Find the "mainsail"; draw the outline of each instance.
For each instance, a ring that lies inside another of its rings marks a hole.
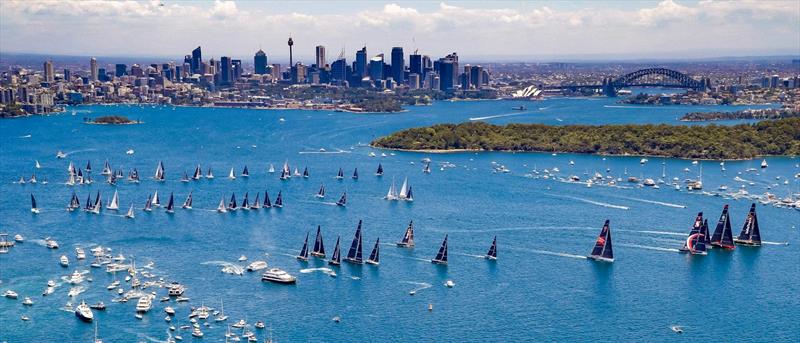
[[[109,204],[108,204],[106,208],[110,210],[118,210],[119,208],[119,204],[118,193],[115,189],[115,191]]]
[[[282,195],[282,191],[279,191],[279,192],[275,200],[275,202],[273,205],[274,207],[281,208],[283,207]]]
[[[191,209],[192,207],[192,200],[193,202],[192,196],[192,192],[190,192],[187,197],[185,201],[182,206],[182,208],[187,209]]]
[[[702,231],[703,229],[703,212],[699,212],[695,220],[689,235],[684,243],[684,246],[679,250],[682,252],[688,252],[692,254],[700,254],[705,255],[706,253],[705,238]]]
[[[496,260],[497,258],[497,242],[496,237],[495,235],[492,244],[489,249],[486,255],[486,258],[492,260]]]
[[[371,252],[369,257],[366,262],[370,264],[377,265],[380,263],[380,255],[379,257],[380,251],[380,238],[377,238],[376,242]]]
[[[171,193],[169,198],[168,203],[165,209],[167,213],[174,213],[174,198],[173,193]]]
[[[302,248],[300,253],[296,258],[300,260],[307,261],[308,259],[308,240],[309,234],[308,231]]]
[[[405,231],[404,235],[401,241],[396,243],[397,246],[401,247],[405,247],[409,248],[414,246],[414,235],[413,220],[412,220]]]
[[[376,175],[378,176],[382,176],[383,174],[383,169],[382,164],[379,163],[378,167],[377,168]]]
[[[336,205],[344,207],[345,205],[346,207],[347,197],[347,193],[345,190],[344,192],[336,203]]]
[[[332,257],[330,261],[328,263],[331,265],[340,265],[340,247],[339,243],[341,238],[337,236],[337,239]]]

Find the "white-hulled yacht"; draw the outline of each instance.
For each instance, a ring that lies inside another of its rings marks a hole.
[[[262,281],[268,281],[278,283],[288,284],[292,284],[296,282],[296,278],[285,271],[277,268],[272,268],[262,274]]]

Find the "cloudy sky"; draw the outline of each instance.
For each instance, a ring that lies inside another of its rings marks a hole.
[[[392,46],[402,46],[409,52],[418,49],[422,53],[437,57],[456,50],[463,59],[500,59],[597,58],[708,57],[754,55],[800,54],[800,1],[710,1],[651,0],[605,1],[445,1],[342,1],[229,1],[225,0],[183,1],[0,0],[0,52],[18,52],[73,55],[181,57],[200,44],[205,57],[227,55],[250,58],[259,47],[268,53],[271,63],[289,59],[285,40],[292,34],[296,56],[309,63],[316,45],[327,45],[329,60],[345,48],[347,58],[352,60],[355,50],[366,44],[369,53],[390,52]]]

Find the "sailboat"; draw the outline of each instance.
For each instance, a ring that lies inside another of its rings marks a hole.
[[[232,180],[236,179],[236,177],[235,172],[233,166],[230,170],[228,178]]]
[[[291,171],[288,162],[288,160],[285,160],[285,163],[283,164],[282,171],[289,177],[291,177]]]
[[[689,235],[686,240],[683,247],[679,249],[682,252],[686,252],[690,253],[694,255],[707,255],[705,241],[706,240],[702,232],[703,226],[703,212],[699,212],[696,218],[692,228]]]
[[[40,213],[40,209],[37,206],[36,200],[33,194],[31,192],[31,212],[35,214],[39,214]]]
[[[154,177],[155,180],[160,181],[164,181],[165,179],[165,172],[163,164],[164,163],[160,161],[157,167]]]
[[[710,244],[713,246],[720,247],[729,250],[735,249],[728,210],[728,205],[725,205],[714,232],[711,238]]]
[[[768,163],[767,163],[766,159],[763,159],[760,166],[761,166],[762,170],[763,169],[768,167]]]
[[[427,163],[426,163],[423,169],[423,172],[429,174],[431,173],[430,162],[429,162]]]
[[[135,217],[133,208],[133,204],[131,204],[131,205],[128,212],[126,213],[125,217],[131,219],[133,219]]]
[[[747,245],[752,246],[760,246],[761,242],[760,231],[757,218],[755,209],[756,205],[753,203],[748,214],[742,229],[738,237],[733,241],[737,244]]]
[[[357,180],[358,178],[358,169],[356,168],[355,167],[354,172],[352,176],[352,179]]]
[[[78,198],[74,191],[73,192],[70,201],[70,202],[67,208],[68,211],[73,211],[76,209],[80,208],[80,203]]]
[[[377,176],[382,176],[384,172],[383,169],[382,164],[379,163],[377,170],[375,174]]]
[[[489,249],[485,257],[486,259],[491,260],[497,260],[497,242],[496,237],[495,235],[492,244]]]
[[[228,204],[227,209],[231,211],[236,211],[237,207],[237,201],[236,203],[235,193],[232,193],[232,195]]]
[[[317,231],[314,246],[311,255],[319,258],[323,258],[324,259],[326,255],[325,252],[323,240],[320,227],[318,224]]]
[[[133,168],[129,174],[128,179],[129,182],[138,183],[140,182],[138,171],[136,168]]]
[[[98,190],[95,200],[94,204],[92,205],[92,209],[88,212],[95,214],[99,214],[102,208],[102,201],[100,196],[100,192]]]
[[[431,260],[432,263],[446,265],[448,262],[448,236],[447,233],[434,259]]]
[[[249,171],[246,165],[245,165],[241,174],[242,177],[249,177]]]
[[[224,197],[224,195],[221,199],[219,204],[217,208],[217,212],[222,213],[228,212],[225,206]]]
[[[272,206],[278,208],[282,208],[283,206],[282,195],[282,191],[279,191],[274,203]]]
[[[38,160],[35,160],[35,167],[36,169],[40,169],[41,167],[41,166]]]
[[[299,260],[306,261],[307,261],[309,253],[308,252],[308,240],[309,234],[308,231],[302,248],[299,255],[295,257]]]
[[[118,210],[119,208],[119,204],[118,193],[115,189],[115,191],[110,202],[106,207],[106,209],[111,210]]]
[[[93,204],[91,201],[91,195],[89,194],[87,194],[87,199],[85,204],[84,211],[89,212],[93,209]]]
[[[268,192],[269,191],[265,191],[265,197],[263,205],[264,208],[271,208],[272,206]]]
[[[371,252],[369,257],[366,261],[366,263],[374,265],[379,265],[380,261],[380,255],[379,257],[380,252],[379,249],[380,243],[380,239],[378,238]]]
[[[337,266],[340,265],[340,244],[339,246],[340,241],[340,237],[337,236],[337,239],[332,257],[328,264]]]
[[[148,195],[146,203],[143,209],[143,211],[150,212],[152,209],[152,199],[151,195]]]
[[[192,209],[192,204],[193,200],[192,196],[192,192],[190,192],[182,206],[183,209]]]
[[[336,179],[339,179],[340,180],[344,178],[344,176],[342,168],[340,167],[337,174]]]
[[[174,200],[173,193],[171,193],[169,198],[168,203],[165,209],[167,214],[168,213],[170,214],[174,213]]]
[[[597,239],[594,247],[591,253],[588,258],[598,261],[609,262],[614,262],[612,243],[610,229],[610,221],[606,220],[604,225]]]
[[[412,220],[405,231],[404,235],[401,241],[400,241],[395,244],[399,247],[409,248],[414,247],[414,235],[413,220]]]
[[[104,163],[104,165],[103,169],[101,173],[101,175],[110,175],[111,173],[111,169],[108,161],[107,159]]]
[[[361,232],[362,222],[363,221],[359,220],[358,226],[356,231],[345,261],[350,263],[357,264],[363,264],[362,247],[362,234]]]
[[[202,173],[199,163],[196,168],[192,177],[193,180],[199,180],[201,177],[202,179]]]
[[[87,160],[86,168],[84,169],[88,172],[91,172],[92,170],[91,164],[90,160]]]
[[[397,200],[398,196],[394,178],[393,176],[391,185],[387,194],[384,198],[384,199],[389,200]]]
[[[206,178],[209,179],[213,179],[214,177],[213,172],[212,174],[212,169],[209,167],[207,171]]]
[[[411,188],[406,177],[404,180],[397,198],[401,200],[409,201],[413,201],[413,196],[411,192]]]
[[[303,171],[302,175],[304,178],[308,178],[309,176],[308,168],[306,167],[304,167],[304,171]]]
[[[258,192],[256,193],[256,197],[253,202],[253,203],[250,207],[250,209],[257,210],[261,208],[261,205],[259,197],[260,197],[260,193]]]
[[[157,189],[154,193],[152,200],[151,205],[155,207],[159,207],[160,205],[160,201],[158,196],[158,192]]]
[[[325,189],[324,184],[321,184],[318,192],[315,196],[318,198],[324,198],[325,196]]]
[[[347,191],[345,190],[339,199],[336,203],[337,206],[345,207],[346,206],[347,198]]]
[[[184,171],[183,175],[180,181],[186,183],[190,181],[188,174]]]
[[[278,177],[282,180],[286,180],[290,178],[292,176],[284,170],[282,170],[280,176]]]
[[[240,208],[244,210],[250,210],[249,197],[249,192],[246,192],[241,205]]]
[[[293,172],[292,176],[301,176],[301,174],[297,168],[298,167],[295,167]]]
[[[274,173],[275,171],[274,165],[272,164],[270,164],[270,166],[268,170],[269,173]]]

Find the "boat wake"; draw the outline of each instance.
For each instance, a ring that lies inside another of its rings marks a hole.
[[[321,272],[327,275],[336,275],[335,271],[329,268],[325,267],[320,267],[322,268],[309,268],[301,269],[300,272],[306,274],[316,272]]]
[[[760,243],[768,245],[777,245],[788,246],[789,244],[789,242],[773,242],[763,241]]]
[[[349,151],[344,150],[340,149],[338,149],[334,151],[305,151],[297,152],[300,154],[339,154],[352,153]]]
[[[44,239],[33,239],[28,241],[30,242],[37,245],[44,247],[46,246],[46,243]]]
[[[97,151],[97,149],[91,148],[89,149],[84,149],[72,151],[66,153],[64,154],[68,156],[76,153],[85,152]]]
[[[563,195],[559,195],[548,193],[543,193],[553,197],[570,199],[586,203],[604,207],[625,210],[629,210],[629,207],[620,205],[617,205],[601,202],[588,199]]]
[[[596,230],[596,227],[551,226],[542,226],[538,227],[514,227],[500,228],[484,229],[468,230],[464,229],[460,230],[445,229],[431,228],[427,228],[427,231],[430,231],[440,233],[483,233],[498,232],[521,231],[555,230]]]
[[[471,121],[478,121],[482,120],[498,118],[514,116],[526,114],[531,113],[527,111],[522,111],[524,112],[519,112],[503,114],[489,116],[479,117],[472,117],[468,119]]]
[[[686,208],[686,206],[684,205],[669,203],[644,199],[629,197],[619,197],[619,198],[647,203],[677,208]]]
[[[78,286],[73,287],[69,290],[68,295],[70,297],[75,297],[84,292],[85,292],[86,288],[85,286],[80,285]]]
[[[236,264],[224,261],[209,261],[201,263],[203,265],[207,265],[222,266],[221,271],[224,273],[238,275],[243,275],[244,271],[244,267]]]
[[[565,257],[580,259],[587,259],[587,257],[582,255],[578,255],[565,253],[555,252],[543,250],[533,249],[529,250],[529,251],[534,253],[547,255]]]
[[[18,138],[30,138],[33,136],[30,134],[26,135],[16,137]]]
[[[405,281],[399,281],[402,283],[414,285],[418,286],[417,287],[410,290],[409,293],[415,293],[425,289],[431,288],[433,284],[423,282]]]
[[[651,250],[669,252],[680,252],[680,250],[673,248],[668,248],[649,246],[634,244],[630,244],[622,243],[617,245],[621,246],[644,249]]]
[[[486,257],[482,255],[471,254],[455,252],[450,252],[450,254],[455,255],[457,255],[471,257],[482,259],[483,259]]]
[[[685,233],[666,231],[660,231],[640,230],[623,230],[619,229],[616,231],[623,231],[634,232],[650,234],[664,235],[679,236],[687,236],[687,234]]]

